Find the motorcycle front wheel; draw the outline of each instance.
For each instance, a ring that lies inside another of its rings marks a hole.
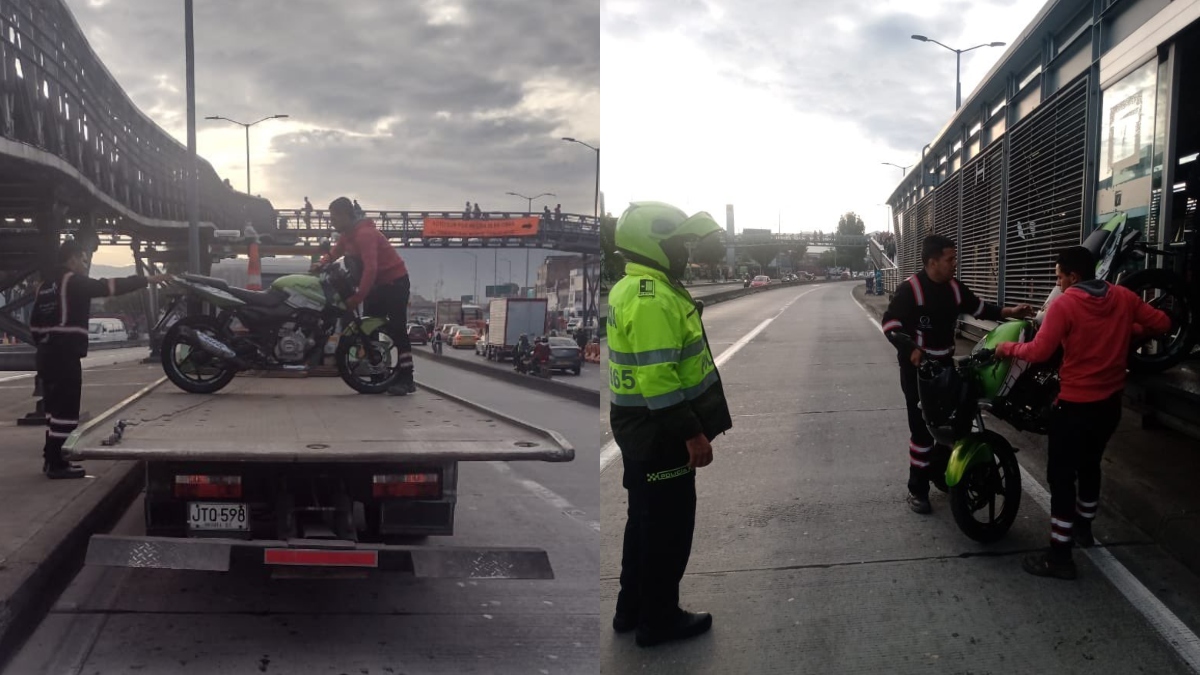
[[[983,543],[995,542],[1003,537],[1015,522],[1022,495],[1020,468],[1013,448],[1003,437],[993,433],[988,433],[988,440],[993,456],[992,461],[979,463],[971,466],[965,471],[958,483],[949,489],[951,509],[954,518],[961,531],[973,540]]]
[[[237,368],[215,355],[191,343],[184,335],[185,329],[205,334],[217,341],[221,341],[221,327],[213,317],[198,315],[184,317],[171,326],[164,335],[160,350],[161,361],[165,374],[172,383],[186,392],[200,394],[215,393],[229,384],[237,374]]]
[[[384,392],[399,379],[398,359],[399,353],[398,346],[387,331],[385,325],[367,333],[344,336],[339,340],[335,356],[338,373],[346,384],[356,391],[363,394],[379,394]]]
[[[1120,285],[1132,291],[1153,307],[1166,313],[1171,319],[1171,327],[1167,333],[1131,344],[1128,366],[1132,372],[1154,373],[1161,372],[1179,363],[1189,355],[1197,339],[1196,312],[1196,301],[1191,296],[1183,279],[1168,270],[1158,269],[1146,269],[1134,273],[1121,281]]]

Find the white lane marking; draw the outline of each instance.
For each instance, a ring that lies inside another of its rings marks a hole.
[[[852,296],[870,323],[882,334],[886,335],[883,330],[880,322],[876,320],[874,316],[866,306],[856,297],[852,295]]]
[[[600,523],[596,520],[590,520],[582,510],[576,508],[567,500],[548,488],[535,481],[518,476],[507,462],[497,461],[487,462],[499,472],[517,483],[555,508],[561,510],[564,514],[581,523],[596,532],[600,533]]]
[[[1193,632],[1150,591],[1106,548],[1094,547],[1082,550],[1097,568],[1148,622],[1162,638],[1194,672],[1200,673],[1200,638]],[[1050,513],[1050,494],[1021,466],[1022,486],[1024,491],[1032,497],[1046,513]]]
[[[814,290],[818,290],[822,286],[813,286],[799,294],[784,304],[776,314],[764,320],[753,329],[722,352],[714,361],[715,365],[720,368],[739,351],[796,302],[800,299]],[[600,470],[602,474],[616,459],[621,452],[614,439],[603,445],[600,457]]]

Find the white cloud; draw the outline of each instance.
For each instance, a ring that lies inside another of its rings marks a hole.
[[[845,210],[858,211],[871,230],[886,228],[886,207],[881,205],[898,181],[899,171],[880,163],[912,164],[954,110],[954,55],[939,47],[910,40],[909,35],[921,32],[959,48],[996,40],[1012,42],[1040,8],[1042,0],[967,3],[960,0],[847,1],[836,3],[748,0],[739,3],[685,2],[670,4],[614,0],[603,4],[601,85],[605,153],[602,180],[608,210],[618,214],[631,199],[657,199],[676,203],[687,211],[707,210],[722,220],[726,203],[734,203],[737,227],[776,227],[779,218],[785,231],[832,230]],[[982,48],[963,57],[963,97],[976,86],[1004,50]]]

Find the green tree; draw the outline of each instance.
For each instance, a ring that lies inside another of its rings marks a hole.
[[[866,252],[865,246],[837,246],[837,265],[847,267],[855,271],[860,271],[866,269],[866,264],[865,260]],[[860,216],[852,211],[848,211],[839,218],[837,229],[837,236],[865,236],[865,224]]]

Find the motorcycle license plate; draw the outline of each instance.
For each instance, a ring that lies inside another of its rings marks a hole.
[[[248,509],[245,504],[223,503],[188,502],[188,530],[249,531],[249,518]]]

